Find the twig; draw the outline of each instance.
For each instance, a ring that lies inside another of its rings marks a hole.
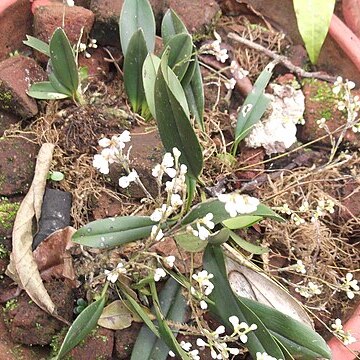
[[[315,78],[326,81],[331,82],[335,82],[336,78],[332,76],[327,75],[321,72],[309,72],[305,71],[300,67],[296,66],[290,62],[288,58],[282,55],[279,55],[268,49],[259,44],[253,42],[238,35],[234,33],[229,33],[228,38],[232,39],[246,46],[263,53],[267,56],[279,63],[283,64],[286,67],[292,72],[296,74],[300,77],[307,78]]]

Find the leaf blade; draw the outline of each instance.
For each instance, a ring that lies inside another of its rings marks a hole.
[[[27,92],[29,96],[41,100],[58,100],[67,98],[70,96],[67,94],[61,93],[56,90],[53,86],[51,82],[47,81],[43,81],[45,82],[40,82],[32,84],[30,87]]]

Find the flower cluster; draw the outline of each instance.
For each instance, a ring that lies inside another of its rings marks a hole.
[[[207,240],[211,233],[210,234],[209,228],[210,230],[214,229],[215,225],[213,221],[212,222],[213,217],[213,213],[208,213],[206,216],[200,219],[197,219],[195,225],[196,225],[196,229],[194,229],[190,224],[187,228],[187,230],[193,234],[193,235],[198,237],[202,240]]]
[[[233,333],[229,336],[226,335],[220,336],[225,333],[225,327],[221,325],[214,331],[209,331],[205,329],[201,330],[203,334],[206,339],[198,338],[196,342],[197,346],[202,350],[206,347],[210,348],[210,352],[212,359],[228,359],[232,355],[238,355],[241,351],[237,348],[227,346],[229,342],[235,342],[239,340],[243,343],[247,342],[248,338],[247,334],[251,331],[255,331],[257,328],[257,324],[251,324],[250,326],[244,322],[240,322],[238,317],[234,315],[235,316],[230,316],[229,321],[233,327]]]
[[[354,291],[358,292],[360,289],[360,288],[356,279],[353,279],[353,274],[351,273],[347,273],[345,277],[345,278],[340,279],[344,282],[340,285],[341,290],[346,291],[347,296],[349,299],[353,299],[355,295],[354,292]]]
[[[356,338],[352,336],[350,332],[348,331],[344,331],[343,326],[340,319],[338,317],[331,326],[331,327],[333,330],[333,334],[342,341],[344,345],[349,345],[355,342],[356,342]]]
[[[203,299],[208,296],[212,293],[212,292],[214,288],[213,282],[209,281],[215,276],[212,274],[207,272],[206,270],[203,270],[195,274],[192,275],[192,279],[195,280],[196,284],[190,288],[191,294],[196,296],[200,301],[200,307],[204,310],[208,309],[207,308],[207,302]]]
[[[310,214],[310,221],[314,223],[320,218],[325,216],[326,214],[330,214],[334,213],[335,202],[330,199],[320,199],[317,203],[315,209],[311,209],[309,202],[305,200],[301,205],[297,211],[290,209],[288,204],[284,204],[280,207],[274,208],[284,214],[290,215],[290,218],[295,225],[300,225],[305,223],[304,217]]]
[[[280,360],[282,359],[277,359],[274,357],[269,355],[265,352],[262,353],[258,352],[256,354],[256,360]]]
[[[97,49],[96,48],[98,47],[96,39],[89,39],[89,40],[87,44],[83,43],[80,43],[79,46],[79,52],[84,52],[84,54],[86,58],[90,58],[91,56],[91,54],[86,50],[89,48]]]
[[[221,44],[222,40],[219,34],[215,31],[214,32],[215,39],[213,42],[203,45],[200,49],[200,53],[210,54],[211,55],[215,56],[218,61],[222,63],[226,63],[225,62],[229,57],[228,53],[226,48],[221,48]]]
[[[305,286],[296,287],[295,290],[297,292],[302,296],[308,299],[309,298],[313,297],[313,296],[321,294],[321,286],[318,285],[310,281],[309,281],[307,285]]]
[[[222,194],[218,195],[218,199],[225,204],[225,209],[232,218],[238,215],[251,213],[257,210],[257,208],[260,203],[258,199],[247,195],[243,195],[236,192],[226,194]]]
[[[182,349],[186,351],[188,356],[193,360],[200,360],[199,351],[198,349],[191,350],[192,346],[192,344],[188,342],[182,341],[179,344]],[[171,351],[169,351],[169,355],[172,357],[175,357],[175,354]]]
[[[288,268],[288,269],[296,271],[298,273],[306,274],[306,269],[302,261],[303,260],[297,260],[296,264],[290,265]]]
[[[114,270],[109,270],[105,269],[104,272],[108,281],[112,283],[115,283],[117,280],[120,274],[126,274],[127,272],[125,265],[123,262],[119,262]]]
[[[186,194],[186,180],[185,176],[187,172],[187,168],[185,164],[180,164],[179,160],[181,153],[177,148],[173,148],[173,153],[165,153],[161,164],[157,164],[152,170],[152,174],[157,180],[160,196],[161,187],[164,175],[167,175],[171,180],[165,182],[165,189],[167,194],[167,198],[166,202],[154,210],[150,217],[151,220],[159,224],[153,226],[151,233],[151,238],[160,241],[163,237],[163,232],[160,225],[165,222],[171,215],[175,213],[183,206],[184,200],[183,198]]]

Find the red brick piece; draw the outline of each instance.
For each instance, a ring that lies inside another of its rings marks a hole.
[[[43,69],[33,59],[23,56],[15,56],[5,60],[0,63],[0,110],[11,112],[23,118],[28,118],[37,114],[38,108],[35,99],[28,96],[26,92],[32,83],[40,81],[44,81],[47,77]]]
[[[32,24],[32,14],[30,10],[30,4],[29,0],[0,0],[0,61],[8,57],[9,53],[24,47],[22,41],[26,38],[26,34],[31,34]]]
[[[2,111],[0,109],[0,137],[4,135],[5,130],[9,129],[9,127],[13,124],[15,124],[21,120],[16,116],[11,113]]]
[[[120,14],[124,0],[91,0],[90,9],[95,13],[96,21],[94,27],[92,36],[97,39],[100,45],[108,45],[120,48],[119,28],[118,25]],[[160,24],[163,12],[165,0],[150,0],[154,15],[158,25]]]
[[[95,19],[94,14],[90,10],[77,6],[71,7],[65,6],[61,3],[53,2],[46,6],[40,6],[36,8],[34,16],[34,36],[48,43],[49,43],[53,33],[57,28],[62,26],[63,14],[65,8],[65,25],[64,29],[71,43],[73,44],[77,43],[81,34],[81,30],[83,27],[83,42],[86,42],[86,38],[92,28]],[[41,62],[47,61],[47,57],[36,52],[36,58]]]
[[[182,20],[185,24],[189,32],[193,33],[197,32],[201,32],[205,30],[207,26],[211,25],[212,20],[220,10],[219,6],[215,0],[200,0],[196,1],[190,0],[166,0],[166,9],[169,8],[173,9]]]

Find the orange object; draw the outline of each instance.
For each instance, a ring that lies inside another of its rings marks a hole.
[[[348,320],[344,326],[344,331],[350,331],[351,335],[355,337],[357,341],[351,344],[346,347],[335,337],[331,338],[328,344],[332,352],[332,360],[353,360],[357,359],[356,355],[360,353],[360,303],[359,303],[352,317]]]

